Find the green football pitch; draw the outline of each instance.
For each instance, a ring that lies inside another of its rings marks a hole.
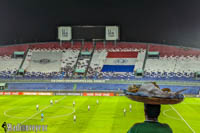
[[[131,126],[135,123],[142,122],[144,121],[144,108],[142,103],[134,102],[123,96],[109,97],[93,97],[71,96],[0,96],[0,120],[1,124],[5,121],[13,125],[17,125],[19,122],[23,125],[48,125],[46,132],[51,133],[126,133]],[[185,98],[184,102],[180,104],[174,105],[162,105],[161,112],[159,119],[160,122],[169,124],[172,129],[174,133],[200,133],[200,98]],[[50,104],[51,99],[58,102],[51,105]],[[44,115],[44,121],[41,121],[41,111]],[[73,121],[73,117],[75,114],[77,117],[76,122]],[[125,117],[123,111],[123,110],[125,107],[127,111]],[[36,110],[36,105],[39,104],[39,111]],[[129,110],[129,105],[132,104],[132,111]],[[73,101],[77,102],[73,108]],[[0,128],[0,132],[4,132],[3,128]],[[90,105],[90,111],[88,111],[88,105]],[[97,99],[99,100],[99,104],[96,103]]]

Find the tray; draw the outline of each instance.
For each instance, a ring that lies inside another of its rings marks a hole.
[[[127,97],[132,100],[145,103],[146,104],[177,104],[183,101],[184,98],[179,99],[175,98],[177,99],[165,98],[150,97],[138,96],[137,96],[126,94]]]

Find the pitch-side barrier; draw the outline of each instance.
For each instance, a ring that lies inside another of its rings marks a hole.
[[[121,92],[27,92],[29,91],[25,92],[27,91],[21,92],[11,92],[5,91],[7,92],[0,92],[0,95],[29,95],[42,96],[46,95],[47,96],[59,95],[74,96],[123,96],[125,95]]]

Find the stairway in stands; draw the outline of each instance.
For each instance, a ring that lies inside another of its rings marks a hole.
[[[147,49],[145,55],[144,62],[142,68],[143,72],[144,71],[146,63],[147,57],[148,57],[149,45],[147,45]]]
[[[86,75],[91,61],[93,53],[94,53],[95,46],[96,45],[90,42],[82,42],[81,50],[80,51],[75,67],[72,77],[73,78],[82,78],[80,79],[86,78]]]
[[[22,70],[24,69],[22,67],[24,63],[27,56],[28,52],[30,48],[28,47],[26,51],[25,50],[25,55],[24,53],[23,59],[20,66],[19,65],[18,73],[21,69]],[[16,74],[19,75],[19,73]]]
[[[78,62],[81,56],[81,52],[83,48],[83,45],[81,45],[80,51],[78,56],[78,60],[77,58],[76,62],[74,66],[74,70],[72,74],[71,79],[75,78],[74,77],[76,68],[77,68]]]
[[[90,56],[90,58],[89,62],[87,66],[87,68],[85,72],[84,77],[86,78],[88,71],[89,67],[91,63],[94,52],[96,48],[96,43],[94,41],[92,52]]]

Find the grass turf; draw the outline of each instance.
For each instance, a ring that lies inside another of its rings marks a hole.
[[[142,122],[144,121],[144,108],[142,103],[132,101],[127,98],[122,96],[116,97],[92,97],[70,96],[0,96],[0,124],[5,121],[14,125],[18,123],[22,122],[27,125],[48,125],[48,133],[95,133],[126,133],[131,126],[135,123]],[[186,124],[187,122],[196,133],[200,133],[200,127],[199,129],[200,119],[199,111],[200,109],[200,98],[185,98],[184,102],[180,104],[175,105],[171,106],[167,105],[162,105],[162,111],[159,118],[159,122],[169,124],[172,129],[174,133],[192,133],[192,131]],[[36,108],[36,104],[39,104],[40,111],[41,109],[44,114],[44,120],[42,123],[40,117],[42,112],[37,112]],[[50,106],[50,99],[57,100],[61,100],[57,103]],[[73,115],[76,114],[77,118],[76,122],[73,121]],[[123,110],[125,107],[127,111],[126,116],[124,116]],[[129,111],[129,105],[132,104],[132,112]],[[77,101],[74,109],[73,107],[73,101]],[[184,122],[178,114],[179,113],[186,122]],[[88,112],[88,105],[92,108]],[[99,99],[99,103],[97,106],[96,100]],[[3,127],[0,130],[3,133]]]

